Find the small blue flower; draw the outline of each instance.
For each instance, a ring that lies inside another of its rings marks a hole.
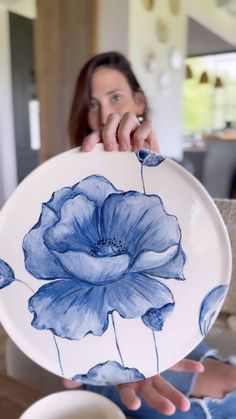
[[[176,303],[169,303],[159,309],[155,308],[151,308],[142,316],[142,320],[144,324],[152,330],[155,331],[161,331],[165,322],[167,318],[172,312],[174,308],[175,304]]]
[[[97,365],[93,367],[89,370],[87,374],[78,374],[71,378],[73,381],[80,382],[84,384],[99,385],[103,386],[108,385],[115,385],[143,380],[145,379],[145,376],[141,373],[135,368],[130,368],[124,367],[115,361],[109,361]]]
[[[214,322],[219,309],[220,305],[226,294],[228,287],[227,285],[221,285],[219,286],[214,288],[206,295],[201,304],[200,308],[199,321],[199,325],[201,333],[204,337],[208,333]]]
[[[1,289],[11,284],[15,279],[14,271],[12,269],[6,262],[1,259],[0,260],[0,289]]]
[[[42,211],[38,222],[24,238],[23,246],[26,269],[38,279],[50,280],[50,282],[40,288],[29,300],[29,309],[34,315],[32,324],[35,328],[51,330],[55,335],[70,339],[79,339],[89,333],[101,336],[108,327],[110,313],[117,311],[122,318],[137,318],[142,316],[152,307],[158,309],[173,302],[173,296],[168,287],[159,282],[156,278],[183,280],[183,267],[186,259],[181,244],[181,232],[176,217],[166,213],[160,198],[155,195],[147,195],[134,191],[123,192],[117,190],[105,177],[93,175],[70,188],[68,187],[55,192],[50,200],[42,205]]]
[[[157,166],[165,160],[165,157],[162,156],[150,151],[151,150],[145,149],[143,149],[135,153],[139,161],[145,166],[154,167],[152,166]]]

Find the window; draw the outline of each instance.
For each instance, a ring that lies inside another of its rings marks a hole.
[[[183,99],[184,117],[183,128],[184,135],[191,135],[205,131],[210,131],[224,128],[226,124],[236,126],[236,52],[231,52],[212,55],[208,55],[189,58],[186,61],[186,65],[189,65],[194,77],[184,80]],[[203,72],[207,72],[208,80],[200,84],[200,79]],[[222,81],[222,86],[216,87],[215,85],[217,76]]]

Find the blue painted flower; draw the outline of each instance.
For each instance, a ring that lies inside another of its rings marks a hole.
[[[207,336],[206,335],[212,326],[214,321],[215,321],[217,313],[219,309],[220,305],[226,294],[228,287],[227,285],[221,285],[219,286],[214,288],[206,295],[201,304],[199,318],[199,325],[201,333],[203,336]]]
[[[6,262],[1,259],[0,260],[0,289],[1,289],[11,284],[15,279],[14,271],[12,269]]]
[[[145,166],[154,167],[152,166],[157,166],[165,160],[165,157],[162,156],[150,151],[151,150],[145,149],[143,149],[135,153],[139,161]]]
[[[141,373],[135,368],[130,368],[124,367],[115,361],[108,361],[102,364],[99,364],[89,370],[87,374],[78,374],[72,377],[72,381],[81,382],[85,384],[98,385],[106,386],[104,385],[117,385],[123,383],[127,383],[131,382],[138,381],[145,379],[145,376]]]
[[[174,308],[175,304],[173,303],[169,303],[159,309],[155,308],[151,308],[142,316],[142,320],[144,324],[152,330],[155,331],[161,331],[167,318],[172,312]]]
[[[146,195],[133,191],[123,192],[118,190],[104,177],[94,175],[86,178],[72,187],[66,187],[54,193],[49,201],[42,205],[42,211],[38,222],[25,237],[23,244],[26,269],[38,279],[51,280],[47,284],[41,287],[29,301],[29,310],[34,313],[33,326],[39,329],[48,329],[58,336],[74,339],[79,339],[89,333],[101,336],[108,327],[109,314],[116,310],[123,318],[134,318],[141,317],[152,307],[159,309],[167,304],[174,302],[172,292],[155,278],[161,278],[183,280],[183,268],[185,256],[181,246],[181,233],[176,217],[165,212],[161,199],[155,195]]]

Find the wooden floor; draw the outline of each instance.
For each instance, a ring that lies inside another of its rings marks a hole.
[[[5,344],[7,335],[6,334],[1,325],[0,326],[0,373],[5,372]]]

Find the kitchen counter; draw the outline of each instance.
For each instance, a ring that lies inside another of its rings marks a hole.
[[[216,133],[204,134],[203,138],[204,138],[205,141],[217,140],[236,141],[236,129],[226,129]]]

